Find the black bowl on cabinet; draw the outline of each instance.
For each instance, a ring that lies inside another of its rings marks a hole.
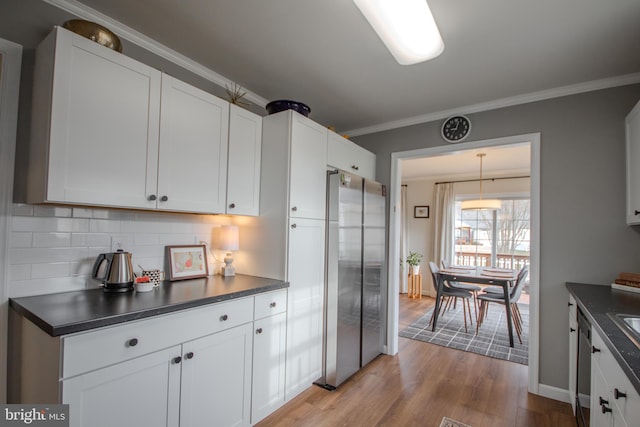
[[[301,114],[307,118],[311,110],[306,104],[297,101],[287,100],[276,100],[268,103],[265,108],[266,108],[268,114],[274,114],[286,110],[290,109],[295,111]]]

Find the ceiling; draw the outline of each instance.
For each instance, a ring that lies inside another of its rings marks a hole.
[[[322,124],[335,126],[340,132],[358,135],[376,128],[394,127],[394,122],[455,112],[472,112],[505,99],[524,100],[528,94],[626,75],[626,81],[640,81],[640,0],[428,0],[446,48],[438,58],[419,64],[404,67],[395,61],[351,0],[271,0],[267,1],[245,0],[79,0],[84,4],[180,53],[248,90],[258,105],[276,99],[291,99],[306,103],[311,109],[311,118]],[[42,0],[47,3],[79,5],[75,0]]]
[[[530,144],[515,144],[506,146],[486,147],[479,149],[472,149],[461,151],[453,151],[444,155],[403,160],[401,166],[402,182],[414,179],[431,179],[442,180],[473,179],[479,177],[480,169],[480,161],[477,154],[482,153],[487,154],[483,159],[483,177],[528,176],[530,172]]]

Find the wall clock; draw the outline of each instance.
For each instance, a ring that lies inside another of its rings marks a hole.
[[[443,138],[448,142],[452,143],[456,143],[461,141],[465,139],[468,135],[470,131],[471,127],[471,123],[467,117],[461,115],[458,115],[447,118],[444,122],[441,129],[441,133]]]

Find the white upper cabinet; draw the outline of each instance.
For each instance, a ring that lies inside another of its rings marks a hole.
[[[376,155],[372,153],[332,131],[328,131],[327,162],[328,165],[360,176],[368,179],[375,180],[375,175]]]
[[[28,181],[28,201],[36,203],[46,202],[147,208],[156,203],[147,201],[148,185],[155,191],[156,184],[161,72],[61,28],[56,28],[39,46],[37,52],[33,100],[32,127]]]
[[[160,145],[158,161],[157,193],[148,185],[148,189],[157,199],[157,208],[165,210],[208,213],[225,213],[229,107],[228,102],[167,75],[162,75],[162,95],[160,125]]]
[[[632,225],[640,224],[640,103],[639,101],[628,115],[625,122],[626,128],[626,180],[627,205],[626,212],[627,224]]]
[[[325,219],[326,169],[327,130],[328,129],[299,114],[288,113],[292,114],[290,172],[289,214],[291,217],[321,219]]]
[[[262,135],[262,117],[235,105],[230,105],[229,126],[229,147],[228,156],[226,213],[231,214],[257,216],[259,212],[260,178]]]
[[[229,114],[228,102],[162,73],[141,63],[57,26],[37,48],[27,198],[29,203],[58,203],[204,213],[225,213]]]

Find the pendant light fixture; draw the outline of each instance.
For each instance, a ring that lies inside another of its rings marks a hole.
[[[501,201],[497,199],[483,199],[483,189],[482,191],[483,181],[482,168],[483,158],[487,155],[484,153],[480,153],[476,156],[480,158],[480,177],[479,181],[480,185],[480,195],[479,199],[462,201],[461,206],[461,210],[499,210],[501,207]]]

